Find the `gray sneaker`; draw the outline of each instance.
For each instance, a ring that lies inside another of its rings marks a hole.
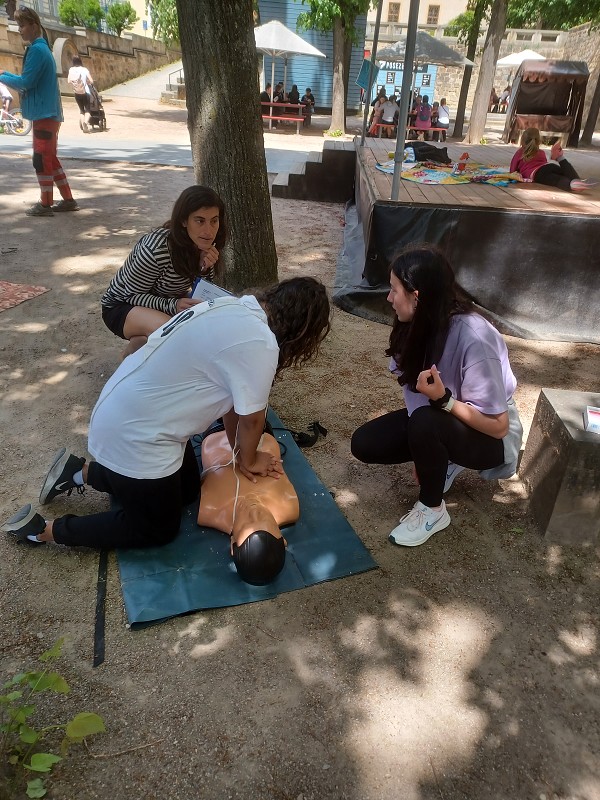
[[[65,200],[67,199],[63,199],[58,202],[52,205],[52,211],[57,212],[64,212],[75,211],[79,210],[78,203],[73,199]]]
[[[54,216],[53,211],[51,206],[46,206],[42,205],[42,203],[38,201],[38,202],[31,206],[26,212],[26,216]]]
[[[55,455],[51,466],[45,478],[39,497],[39,502],[43,505],[48,503],[59,494],[66,492],[69,497],[74,489],[80,494],[84,494],[85,486],[75,484],[72,477],[79,471],[80,471],[85,463],[85,458],[77,457],[67,452],[65,448],[61,448]]]
[[[44,542],[36,542],[27,538],[30,535],[36,536],[44,531],[46,526],[46,522],[40,514],[34,511],[31,504],[26,504],[19,511],[3,524],[1,529],[6,532],[13,534],[19,543],[24,542],[31,545],[44,544]]]

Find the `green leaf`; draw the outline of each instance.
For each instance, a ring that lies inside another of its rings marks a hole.
[[[57,659],[60,655],[62,651],[62,647],[65,639],[61,637],[51,648],[40,656],[39,659],[41,662],[45,662],[49,660],[53,660]]]
[[[511,533],[516,533],[520,534],[524,533],[524,529],[522,528],[516,527],[512,527],[514,528],[510,528],[509,531]]]
[[[34,729],[25,724],[22,724],[19,729],[19,733],[20,739],[24,742],[28,744],[33,744],[40,738],[40,734]]]
[[[23,692],[19,691],[15,691],[5,695],[0,696],[0,703],[4,703],[6,704],[11,703],[19,699],[23,696]]]
[[[27,769],[38,772],[49,772],[52,768],[54,764],[62,760],[60,757],[50,753],[37,753],[32,755],[30,764],[22,764]]]
[[[24,723],[28,717],[34,713],[35,709],[35,705],[25,705],[20,707],[13,710],[10,714],[11,720],[15,723]]]
[[[47,689],[60,693],[66,694],[69,693],[70,689],[63,677],[57,673],[46,673],[41,676],[35,687],[35,691],[43,691]]]
[[[67,737],[73,741],[80,741],[87,736],[93,735],[100,732],[105,732],[105,726],[101,717],[94,713],[88,712],[83,712],[78,714],[66,725],[65,732]]]
[[[26,793],[28,797],[33,798],[40,798],[46,796],[46,790],[44,787],[42,778],[37,778],[27,783],[27,788]]]
[[[21,683],[26,679],[27,673],[18,673],[3,685],[4,690],[5,689],[15,685]]]

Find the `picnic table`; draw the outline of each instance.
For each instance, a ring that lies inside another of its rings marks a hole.
[[[273,121],[290,121],[296,124],[298,134],[300,131],[300,126],[304,121],[304,116],[303,111],[306,104],[298,103],[299,104],[272,102],[261,102],[262,110],[262,119],[269,121],[269,130],[271,130]],[[275,109],[276,115],[272,114]],[[290,109],[289,113],[285,113]],[[268,113],[264,112],[268,109]]]

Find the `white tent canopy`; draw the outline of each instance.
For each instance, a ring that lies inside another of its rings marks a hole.
[[[525,60],[546,60],[544,56],[530,49],[525,49],[525,50],[513,53],[510,54],[498,60],[496,65],[499,67],[512,67],[519,66]]]
[[[461,67],[466,66],[475,66],[473,62],[444,43],[423,31],[416,31],[414,63],[428,63],[437,65]],[[377,50],[376,57],[378,61],[403,61],[405,56],[407,36],[403,35],[396,43]]]
[[[271,84],[274,85],[274,58],[279,57],[284,57],[284,90],[287,76],[287,58],[292,55],[308,55],[323,58],[327,57],[323,53],[278,21],[273,20],[254,29],[257,51],[272,57],[272,67]]]

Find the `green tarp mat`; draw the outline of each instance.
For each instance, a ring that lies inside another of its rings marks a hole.
[[[315,584],[364,572],[378,566],[337,506],[329,492],[317,476],[289,433],[278,429],[284,426],[271,410],[269,416],[275,437],[284,447],[283,461],[285,470],[299,496],[300,514],[299,521],[283,530],[288,543],[285,567],[275,581],[266,586],[258,587],[247,584],[239,578],[229,552],[229,537],[213,529],[199,527],[197,523],[197,503],[184,509],[179,535],[172,543],[158,548],[117,550],[117,556],[127,617],[132,628],[140,627],[197,610],[237,605],[272,598],[281,593],[304,588]]]

